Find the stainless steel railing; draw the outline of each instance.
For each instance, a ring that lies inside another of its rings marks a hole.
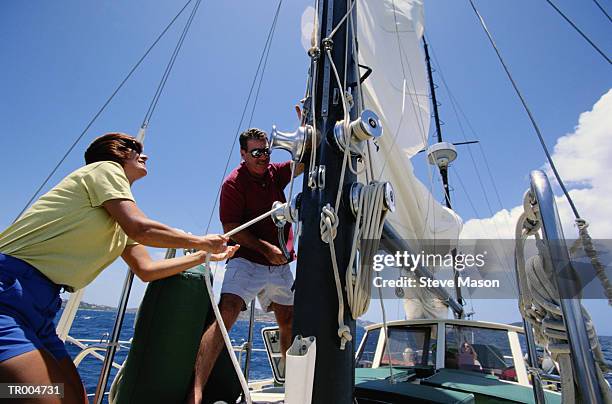
[[[544,172],[539,170],[535,170],[530,173],[531,191],[539,206],[543,236],[552,257],[553,275],[557,288],[570,348],[572,364],[576,387],[579,391],[582,400],[586,403],[603,403],[603,396],[598,381],[596,365],[590,349],[590,344],[580,301],[580,292],[574,276],[574,270],[567,248],[558,212],[550,182]]]

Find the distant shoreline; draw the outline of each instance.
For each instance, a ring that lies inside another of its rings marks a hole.
[[[109,306],[89,303],[85,302],[81,302],[79,306],[79,310],[85,310],[105,312],[116,312],[118,308]],[[273,312],[268,313],[256,308],[255,322],[275,323],[276,321]],[[249,310],[241,312],[238,320],[249,321]],[[357,320],[357,324],[362,327],[373,324],[375,324],[375,322],[364,320]],[[128,313],[136,313],[139,308],[129,308],[125,311]],[[509,324],[521,327],[523,326],[522,321]],[[62,308],[64,308],[67,302],[67,300],[62,299]],[[612,336],[602,335],[597,335],[600,337],[612,338]]]
[[[79,306],[79,310],[85,310],[103,312],[117,312],[117,307],[81,302]],[[257,322],[275,323],[276,320],[273,312],[266,312],[256,307],[255,320]],[[240,313],[238,320],[249,321],[250,313],[248,310]],[[357,322],[359,326],[364,327],[370,324],[374,324],[373,322],[362,320],[358,320]],[[128,313],[136,313],[139,308],[129,308],[125,311]],[[64,308],[67,302],[67,300],[62,299],[62,308]]]

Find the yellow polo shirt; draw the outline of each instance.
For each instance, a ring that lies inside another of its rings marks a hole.
[[[25,261],[36,268],[54,283],[80,289],[92,282],[99,273],[121,255],[127,244],[137,244],[130,240],[118,224],[101,205],[106,201],[114,199],[134,200],[129,182],[121,165],[110,161],[103,161],[90,164],[78,169],[67,176],[57,185],[39,199],[13,224],[0,234],[0,252]]]

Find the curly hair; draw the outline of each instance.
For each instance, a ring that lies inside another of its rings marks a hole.
[[[95,139],[89,146],[85,152],[84,156],[86,164],[102,161],[113,161],[123,165],[125,160],[129,158],[132,151],[136,151],[138,154],[142,153],[143,148],[142,144],[133,137],[127,134],[118,132],[111,132],[103,135]]]
[[[261,129],[255,128],[249,128],[241,133],[239,139],[241,149],[247,150],[247,143],[249,139],[260,140],[267,140],[267,133]]]

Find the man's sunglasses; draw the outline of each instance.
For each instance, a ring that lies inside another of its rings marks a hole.
[[[269,148],[267,146],[266,148],[262,148],[252,149],[253,150],[249,151],[250,155],[254,158],[258,158],[262,156],[263,155],[267,157],[270,156],[271,152]]]

